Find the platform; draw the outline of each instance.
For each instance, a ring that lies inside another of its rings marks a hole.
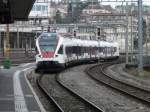
[[[35,95],[33,93],[33,89],[32,91],[25,77],[26,72],[27,74],[26,69],[28,72],[30,67],[31,68],[34,66],[31,64],[25,64],[17,67],[13,67],[10,69],[0,69],[0,112],[41,112],[40,107],[38,103],[35,98]]]

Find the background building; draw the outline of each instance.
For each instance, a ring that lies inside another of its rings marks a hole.
[[[31,36],[28,34],[28,37],[23,37],[26,38],[30,37],[31,42],[30,43],[34,42],[34,38],[37,32],[44,30],[49,26],[58,28],[60,32],[62,31],[67,33],[73,33],[74,30],[77,30],[77,37],[75,38],[90,39],[99,39],[109,41],[116,41],[119,43],[121,51],[125,51],[125,41],[127,36],[128,38],[128,44],[129,50],[132,50],[133,48],[137,48],[137,43],[138,38],[137,37],[138,27],[137,8],[136,4],[132,4],[127,6],[123,5],[117,6],[114,8],[110,6],[112,5],[102,5],[97,1],[99,0],[92,0],[94,1],[88,0],[83,2],[79,0],[78,1],[74,0],[62,0],[57,2],[53,2],[56,0],[37,0],[32,9],[29,16],[29,21],[23,22],[15,22],[14,24],[10,25],[10,32],[13,32],[15,36],[12,38],[16,38],[16,42],[14,44],[11,38],[12,44],[11,46],[15,47],[20,45],[17,45],[18,41],[23,41],[18,39],[21,35],[27,36],[26,35],[25,33],[31,33]],[[150,38],[150,21],[149,6],[144,6],[143,27],[144,42],[149,42],[150,41],[149,36]],[[4,38],[5,34],[3,33],[5,30],[5,26],[1,25],[1,31],[0,31],[2,34],[1,38]],[[98,37],[97,32],[98,27],[99,29],[100,27],[100,37]],[[32,34],[33,32],[34,36]]]

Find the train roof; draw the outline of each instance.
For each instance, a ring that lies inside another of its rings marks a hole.
[[[88,46],[86,47],[90,46],[94,47],[98,46],[109,47],[114,47],[119,45],[115,42],[111,42],[101,41],[99,42],[95,40],[84,40],[72,38],[64,38],[63,40],[63,44],[67,46],[75,46],[79,45],[80,46]]]
[[[63,45],[68,46],[88,46],[86,47],[90,46],[94,47],[98,46],[109,47],[113,47],[118,46],[118,43],[114,42],[100,41],[100,42],[96,40],[85,40],[74,38],[72,38],[68,36],[69,37],[65,36],[62,36],[57,33],[53,32],[43,32],[41,35],[49,36],[54,35],[59,35],[57,36],[61,38],[58,38],[62,41]]]

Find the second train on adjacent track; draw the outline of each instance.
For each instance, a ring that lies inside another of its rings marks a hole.
[[[42,33],[36,40],[36,45],[38,53],[36,56],[36,63],[37,67],[36,70],[45,70],[62,69],[70,65],[83,62],[96,61],[100,60],[117,59],[119,56],[119,48],[118,43],[114,42],[110,42],[93,40],[85,40],[74,38],[63,36],[62,36],[58,33],[54,33],[49,32],[45,33]]]

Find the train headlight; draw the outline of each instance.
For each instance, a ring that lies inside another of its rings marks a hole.
[[[43,56],[39,55],[40,58]]]

